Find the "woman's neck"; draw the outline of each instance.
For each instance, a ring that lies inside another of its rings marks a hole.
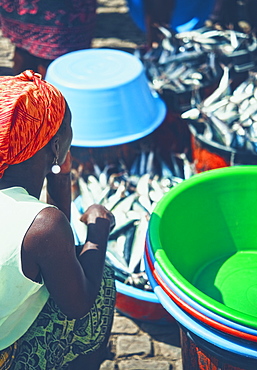
[[[17,186],[24,188],[31,195],[39,199],[43,186],[45,177],[50,170],[51,166],[52,157],[49,159],[50,156],[48,146],[46,146],[40,150],[27,160],[18,164],[14,164],[9,166],[5,171],[3,176],[0,180],[0,189],[4,189],[12,187]]]
[[[3,176],[0,180],[0,189],[4,189],[12,187],[21,187],[25,189],[31,195],[39,199],[43,185],[45,177],[39,169],[33,172],[33,165],[29,170],[28,168],[24,169],[21,163],[17,165],[13,165],[8,167]]]
[[[0,190],[2,190],[14,187],[19,187],[23,188],[31,195],[37,198],[38,200],[40,197],[42,186],[40,190],[37,189],[30,186],[25,185],[27,184],[17,183],[11,183],[11,184],[7,182],[0,180]]]

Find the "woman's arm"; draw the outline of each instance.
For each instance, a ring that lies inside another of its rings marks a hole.
[[[71,318],[79,318],[88,313],[95,300],[99,290],[102,276],[109,232],[114,223],[114,218],[112,214],[102,206],[98,205],[92,205],[85,213],[82,217],[82,221],[88,225],[87,239],[79,257],[76,257],[73,234],[69,222],[62,212],[55,208],[50,207],[42,210],[38,215],[32,224],[25,237],[22,247],[26,254],[27,261],[31,265],[37,266],[43,278],[45,284],[51,295],[57,304],[64,313]]]

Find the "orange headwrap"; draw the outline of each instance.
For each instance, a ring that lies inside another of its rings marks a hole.
[[[4,172],[9,165],[21,163],[31,157],[48,143],[58,130],[62,122],[65,111],[65,100],[60,91],[47,82],[41,79],[41,75],[28,70],[16,76],[0,76],[0,179]]]

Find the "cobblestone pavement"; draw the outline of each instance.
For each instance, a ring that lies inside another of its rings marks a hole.
[[[107,359],[101,366],[101,370],[182,370],[181,350],[180,345],[179,330],[176,322],[165,325],[159,325],[148,323],[138,322],[122,315],[121,313],[115,312],[114,322],[112,329]],[[139,45],[145,44],[145,36],[134,24],[129,15],[125,0],[98,0],[98,15],[95,36],[92,45],[94,47],[107,47],[121,49],[131,52]],[[5,75],[12,74],[12,66],[13,46],[7,39],[3,38],[0,30],[0,75]]]
[[[138,322],[126,317],[115,311],[114,321],[110,341],[108,358],[101,366],[101,370],[182,370],[182,364],[180,342],[178,325],[174,322],[169,324],[161,325],[149,323]]]

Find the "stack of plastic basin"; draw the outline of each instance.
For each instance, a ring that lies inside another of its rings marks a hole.
[[[250,370],[257,369],[257,220],[256,212],[257,202],[257,166],[233,166],[200,173],[174,187],[160,200],[151,216],[146,240],[145,261],[147,274],[157,296],[165,309],[176,319],[180,326],[183,364],[185,370],[212,369]]]

